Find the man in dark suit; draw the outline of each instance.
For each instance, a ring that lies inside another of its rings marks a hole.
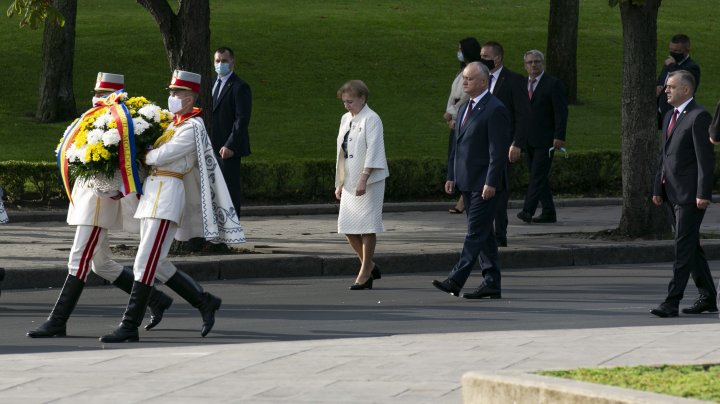
[[[502,193],[507,192],[507,157],[511,133],[511,121],[510,114],[505,106],[488,91],[489,73],[487,67],[479,62],[472,62],[463,70],[463,90],[471,99],[459,108],[457,123],[448,161],[448,175],[444,190],[451,195],[456,188],[461,191],[466,207],[468,228],[460,258],[451,271],[447,279],[443,281],[434,280],[433,285],[441,291],[458,296],[479,257],[484,280],[480,286],[471,293],[462,294],[465,299],[501,298],[501,279],[497,244],[494,236],[492,223],[497,207],[497,202]]]
[[[568,110],[564,85],[557,79],[544,71],[544,55],[538,50],[527,51],[524,57],[525,67],[528,73],[527,92],[530,104],[530,113],[527,122],[527,138],[526,147],[529,169],[529,185],[522,210],[516,216],[525,222],[548,223],[556,222],[556,212],[549,183],[549,177],[553,155],[564,147]],[[543,204],[540,216],[533,217],[539,203]]]
[[[663,303],[651,310],[652,314],[661,317],[677,317],[679,304],[683,296],[688,280],[691,274],[699,292],[699,297],[691,307],[683,309],[684,314],[698,314],[706,311],[713,312],[717,311],[715,285],[704,252],[700,244],[700,228],[706,209],[710,204],[713,181],[714,153],[712,143],[708,140],[709,127],[712,119],[709,113],[693,100],[695,84],[693,75],[689,71],[679,70],[669,74],[665,89],[669,104],[675,108],[665,118],[663,124],[663,143],[653,189],[652,203],[659,206],[666,201],[671,209],[675,223],[675,261],[673,267],[673,275],[668,287],[668,295]]]
[[[501,101],[510,112],[512,128],[510,148],[508,158],[511,163],[517,161],[526,142],[527,138],[525,125],[529,114],[529,101],[524,88],[525,81],[522,76],[503,66],[504,51],[501,43],[489,41],[482,45],[480,56],[482,63],[486,65],[490,71],[490,82],[489,89],[491,93]],[[498,196],[498,207],[494,221],[495,236],[499,247],[507,247],[507,230],[508,220],[507,211],[509,192],[505,192]]]
[[[669,46],[669,56],[665,59],[663,67],[658,77],[656,91],[658,110],[658,129],[662,129],[663,119],[673,107],[668,103],[665,91],[665,85],[669,73],[678,70],[685,70],[691,73],[694,77],[696,86],[695,93],[700,82],[700,68],[690,56],[690,50],[691,46],[690,39],[687,35],[681,34],[676,34],[671,39]]]
[[[215,70],[219,74],[212,90],[213,100],[212,125],[210,138],[234,206],[239,218],[241,207],[241,157],[247,156],[251,153],[248,130],[252,107],[252,97],[249,85],[234,73],[234,55],[231,49],[226,47],[219,47],[214,55]]]

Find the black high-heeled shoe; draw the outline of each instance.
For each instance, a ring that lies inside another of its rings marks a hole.
[[[351,290],[355,290],[372,289],[373,283],[373,278],[374,277],[370,276],[367,281],[361,284],[360,283],[356,283],[350,286],[349,289]]]
[[[371,273],[373,279],[381,279],[382,277],[381,272],[379,266],[375,264],[373,269]]]

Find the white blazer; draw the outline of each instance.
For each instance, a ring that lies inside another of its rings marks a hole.
[[[381,181],[389,176],[388,166],[385,153],[383,127],[380,117],[366,104],[363,108],[354,118],[350,112],[342,116],[337,139],[336,171],[335,182],[335,188],[342,186],[346,191],[354,191],[360,176],[364,168],[374,168],[366,183],[369,184]],[[344,136],[349,131],[347,145],[348,158],[345,158],[342,147]]]

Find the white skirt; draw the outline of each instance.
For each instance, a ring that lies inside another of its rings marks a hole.
[[[368,185],[364,195],[358,196],[344,188],[341,195],[338,222],[338,234],[367,234],[384,232],[385,230],[382,220],[382,213],[385,185],[385,179]]]

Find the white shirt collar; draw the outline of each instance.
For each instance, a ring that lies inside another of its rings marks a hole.
[[[676,108],[678,111],[678,115],[682,114],[684,110],[687,106],[694,98],[695,97],[690,97],[689,99],[685,101],[685,102]]]

